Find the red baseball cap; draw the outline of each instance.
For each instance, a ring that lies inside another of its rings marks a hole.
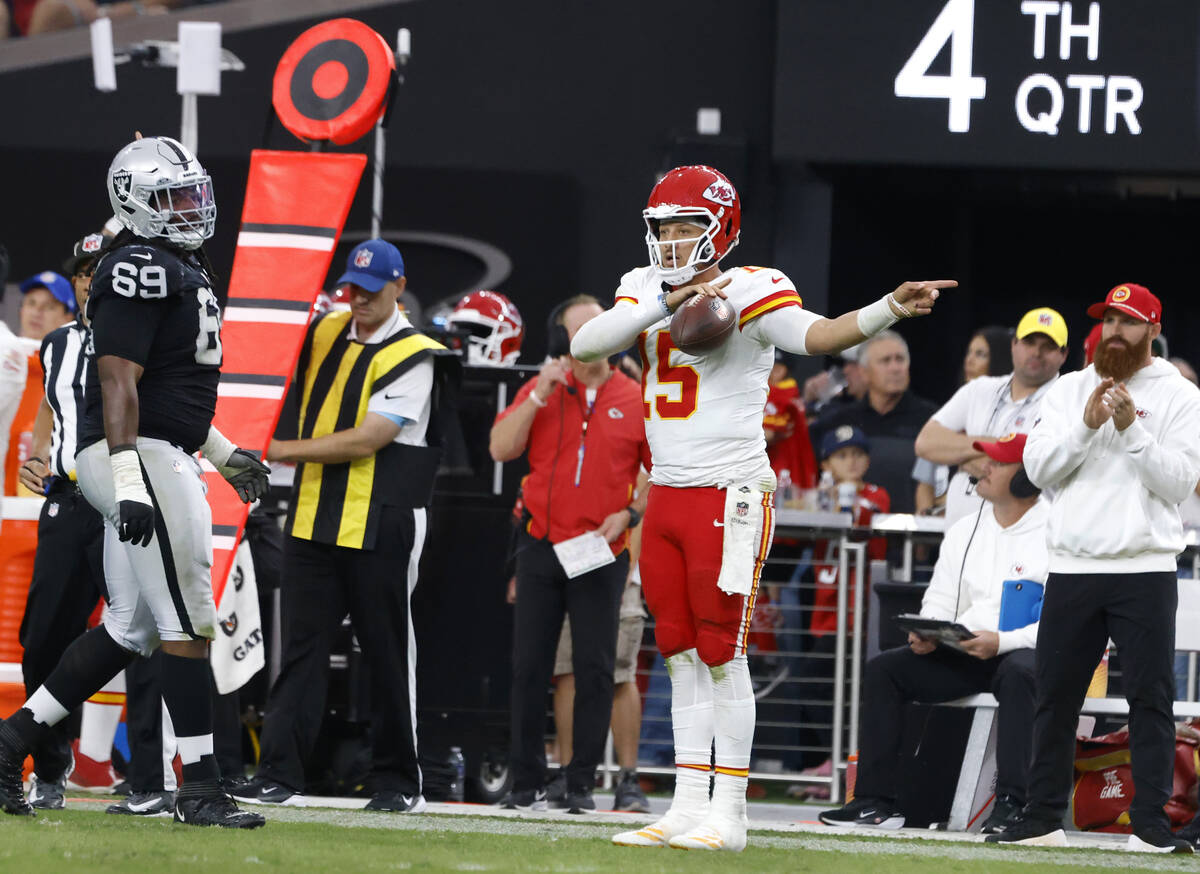
[[[1027,435],[1023,433],[1010,433],[993,441],[974,441],[973,446],[976,450],[984,452],[989,458],[1001,463],[1018,463],[1022,461]]]
[[[1162,305],[1158,298],[1145,287],[1132,283],[1126,283],[1117,286],[1109,291],[1104,301],[1090,306],[1086,312],[1091,318],[1102,319],[1107,308],[1116,308],[1142,321],[1150,323],[1161,323]]]

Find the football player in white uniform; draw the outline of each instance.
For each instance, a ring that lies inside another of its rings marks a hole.
[[[905,319],[930,313],[941,289],[957,285],[953,280],[907,282],[864,308],[830,319],[805,311],[792,281],[779,270],[750,267],[723,269],[719,263],[739,242],[741,206],[736,189],[722,173],[706,165],[672,169],[652,190],[644,215],[651,264],[623,275],[613,307],[581,328],[572,342],[572,355],[585,362],[637,345],[642,357],[644,415],[653,459],[652,484],[644,525],[641,565],[646,601],[656,620],[656,642],[670,669],[677,783],[670,811],[656,823],[613,837],[621,845],[741,851],[746,844],[746,791],[756,707],[746,660],[746,640],[760,573],[772,538],[774,477],[767,456],[762,420],[775,347],[799,354],[834,354]],[[737,314],[737,327],[718,348],[700,355],[685,354],[671,343],[670,315],[693,294],[726,298]]]

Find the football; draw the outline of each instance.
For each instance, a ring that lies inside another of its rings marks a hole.
[[[687,354],[700,355],[719,348],[736,325],[736,313],[726,300],[720,298],[694,295],[678,308],[671,319],[670,333],[673,344]]]

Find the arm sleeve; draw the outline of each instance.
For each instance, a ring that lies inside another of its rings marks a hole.
[[[401,426],[418,421],[424,409],[428,406],[433,386],[434,365],[431,357],[418,363],[382,388],[373,392],[368,401],[367,412],[376,413]]]
[[[108,294],[98,301],[92,316],[92,332],[96,358],[111,355],[144,366],[164,311],[164,303],[123,297],[113,294]]]
[[[964,557],[965,543],[963,524],[974,525],[975,518],[966,517],[953,525],[947,532],[934,568],[930,583],[923,598],[920,615],[933,619],[952,620],[956,619],[956,605],[962,613],[969,605],[969,593],[963,592],[967,599],[959,599],[959,579]]]
[[[657,298],[634,303],[618,292],[618,302],[610,309],[587,322],[579,330],[571,342],[571,355],[577,359],[586,362],[595,361],[628,348],[634,344],[640,333],[665,317],[665,313]]]
[[[823,318],[798,306],[784,306],[766,313],[745,324],[743,333],[764,345],[772,345],[785,351],[803,355],[808,355],[805,338],[811,326]]]
[[[1082,463],[1098,431],[1093,431],[1083,421],[1082,410],[1067,402],[1067,392],[1058,390],[1066,384],[1061,378],[1047,393],[1039,408],[1040,419],[1029,433],[1023,457],[1024,464],[1031,481],[1041,489],[1054,486],[1071,473]]]
[[[1200,402],[1193,401],[1176,417],[1169,428],[1163,429],[1161,442],[1156,440],[1142,425],[1138,418],[1123,432],[1118,432],[1116,444],[1123,447],[1139,472],[1143,484],[1152,492],[1169,503],[1179,504],[1193,491],[1200,476]]]
[[[974,389],[972,388],[979,380],[974,380],[960,387],[950,399],[931,418],[950,430],[967,433],[967,418],[973,399]]]

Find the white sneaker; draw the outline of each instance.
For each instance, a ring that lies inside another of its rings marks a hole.
[[[676,849],[741,852],[745,848],[747,841],[747,829],[745,820],[740,821],[730,818],[713,816],[689,830],[670,839],[669,846]]]
[[[704,819],[706,811],[698,811],[692,816],[671,809],[658,821],[635,830],[623,832],[613,836],[611,843],[622,846],[645,847],[667,847],[673,838],[686,832]]]

